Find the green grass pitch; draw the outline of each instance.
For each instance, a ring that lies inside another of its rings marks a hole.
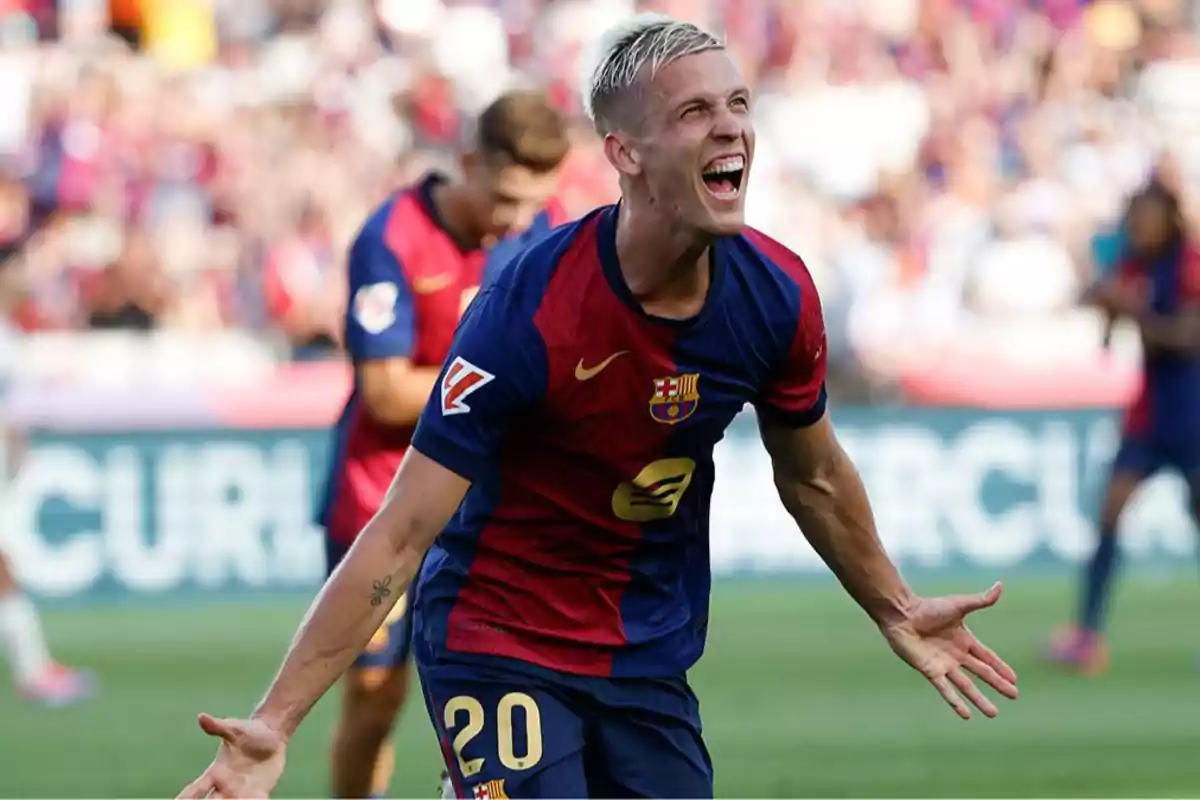
[[[1069,610],[1073,588],[1063,581],[1032,579],[1011,583],[1000,607],[980,616],[975,631],[1008,657],[1020,673],[1023,697],[1003,707],[999,720],[957,721],[930,687],[893,657],[866,620],[832,583],[771,581],[718,583],[709,651],[692,675],[705,713],[706,733],[716,764],[719,797],[899,797],[1200,796],[1196,756],[1200,718],[1200,674],[1196,669],[1200,589],[1190,580],[1128,582],[1117,591],[1111,672],[1091,681],[1062,675],[1037,663],[1042,636]],[[96,667],[105,685],[101,698],[84,707],[47,711],[20,705],[0,693],[0,797],[162,797],[172,795],[208,762],[214,747],[194,726],[194,713],[244,714],[262,690],[298,620],[302,601],[277,600],[158,608],[115,606],[50,611],[45,621],[62,658]],[[439,765],[423,706],[413,703],[401,724],[394,797],[433,797]],[[294,741],[280,797],[326,797],[326,746],[334,705],[322,702]]]

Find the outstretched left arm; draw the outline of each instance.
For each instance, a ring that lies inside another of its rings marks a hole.
[[[807,279],[802,287],[802,311],[790,349],[773,380],[766,385],[756,401],[761,436],[772,461],[774,480],[781,500],[799,528],[851,596],[875,622],[894,652],[928,679],[946,701],[964,720],[972,715],[968,702],[993,717],[998,711],[965,674],[971,672],[1007,698],[1016,698],[1016,675],[1006,663],[973,636],[963,623],[966,615],[994,604],[1000,597],[1000,584],[978,595],[923,598],[913,593],[889,558],[877,534],[870,504],[857,470],[837,440],[826,409],[825,376],[825,331],[816,290]]]
[[[907,619],[914,602],[914,596],[885,551],[877,534],[872,511],[862,482],[856,468],[837,440],[826,413],[814,424],[797,428],[786,427],[761,416],[759,423],[762,438],[772,461],[775,484],[782,502],[805,536],[851,596],[881,628]]]
[[[943,698],[964,720],[972,717],[968,702],[990,717],[997,715],[997,708],[966,675],[971,672],[1006,698],[1017,698],[1016,674],[1000,657],[976,639],[963,623],[968,613],[992,606],[1000,597],[1000,584],[981,594],[930,598],[917,597],[909,588],[886,553],[876,533],[872,512],[858,472],[837,441],[827,414],[808,427],[790,428],[760,417],[761,436],[772,458],[776,487],[785,506],[811,544],[853,598],[872,617],[894,652],[929,680]]]

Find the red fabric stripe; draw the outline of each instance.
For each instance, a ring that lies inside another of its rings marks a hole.
[[[1183,257],[1181,281],[1181,294],[1184,302],[1190,304],[1200,303],[1200,250],[1194,245],[1188,245],[1185,250]]]
[[[649,405],[655,378],[675,375],[676,365],[664,356],[656,362],[645,354],[669,352],[675,338],[671,328],[652,324],[626,309],[608,285],[598,261],[594,222],[581,231],[549,283],[535,321],[546,345],[549,364],[546,407],[523,429],[514,431],[500,460],[501,500],[483,533],[470,571],[450,617],[447,646],[453,651],[504,655],[556,670],[599,676],[611,675],[613,653],[626,643],[620,605],[630,578],[629,565],[642,540],[641,523],[618,520],[613,511],[613,496],[619,482],[632,479],[647,465],[646,453],[660,449],[673,427],[653,420]],[[575,374],[581,361],[586,373],[618,351],[638,352],[638,358],[617,356],[603,370],[582,381]],[[631,417],[624,407],[631,393],[645,398],[645,411]]]
[[[1146,433],[1151,428],[1151,391],[1149,383],[1143,378],[1134,402],[1127,409],[1124,422],[1124,430],[1127,435],[1138,435]]]

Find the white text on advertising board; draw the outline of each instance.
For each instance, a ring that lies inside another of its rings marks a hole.
[[[41,595],[62,596],[88,591],[106,578],[133,592],[161,592],[189,585],[205,589],[313,586],[322,579],[324,556],[319,533],[311,523],[313,503],[310,486],[311,452],[300,444],[283,440],[269,447],[225,440],[167,446],[153,453],[131,446],[116,445],[99,456],[67,443],[32,448],[13,487],[8,543],[24,579]]]
[[[124,437],[57,437],[33,441],[11,490],[3,534],[30,589],[44,596],[65,596],[112,591],[150,595],[190,588],[208,591],[315,588],[324,576],[322,536],[311,520],[326,463],[327,435],[317,431],[262,432]],[[935,568],[978,566],[997,571],[1040,563],[1063,565],[1078,562],[1091,545],[1091,517],[1116,440],[1113,422],[1101,415],[975,415],[948,422],[930,415],[904,415],[885,421],[866,413],[845,414],[837,426],[843,443],[862,471],[887,549],[904,565]],[[825,570],[776,499],[768,460],[751,424],[739,424],[718,447],[711,525],[712,565],[717,573],[746,570],[812,573]],[[1196,537],[1185,509],[1182,481],[1165,475],[1146,485],[1123,522],[1123,546],[1133,559],[1155,564],[1182,560],[1194,553]]]

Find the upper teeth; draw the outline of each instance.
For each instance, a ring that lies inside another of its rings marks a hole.
[[[720,173],[728,173],[744,169],[744,156],[735,156],[721,159],[710,165],[705,174]]]

